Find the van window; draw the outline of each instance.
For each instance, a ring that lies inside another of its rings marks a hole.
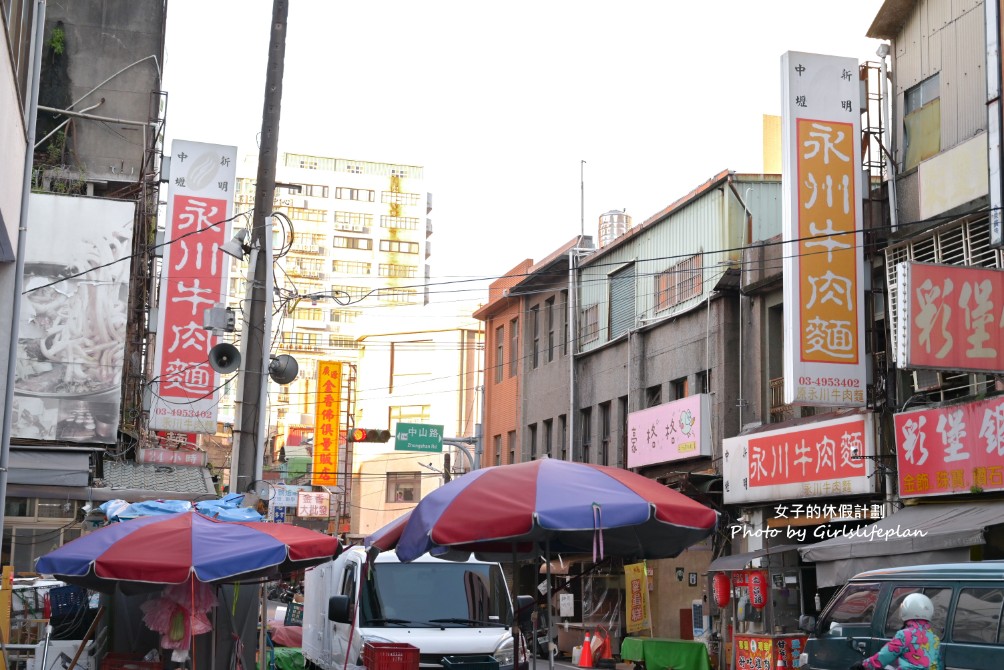
[[[899,613],[899,607],[905,597],[911,593],[922,593],[930,598],[935,608],[934,617],[931,623],[932,628],[939,637],[944,637],[945,624],[952,594],[952,588],[942,588],[930,587],[922,589],[918,587],[898,587],[893,590],[885,624],[884,631],[886,637],[891,637],[903,627],[903,622]]]
[[[956,642],[969,642],[991,644],[1002,644],[1002,636],[1000,628],[1002,607],[1004,600],[1004,592],[999,588],[970,588],[961,590],[955,612],[952,628],[952,639]]]
[[[833,624],[855,624],[870,623],[877,602],[880,584],[850,584],[840,593],[838,601],[828,610],[821,624],[821,631],[828,631]]]
[[[347,563],[343,576],[340,594],[348,597],[349,605],[349,611],[354,613],[356,605],[356,600],[357,568],[355,564]]]

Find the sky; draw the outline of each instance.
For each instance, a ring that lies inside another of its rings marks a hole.
[[[865,37],[882,0],[720,0],[712,3],[677,0],[511,0],[502,4],[485,0],[290,0],[279,139],[279,151],[424,166],[427,190],[433,194],[432,281],[499,277],[525,259],[540,260],[583,231],[596,239],[599,214],[624,208],[637,225],[721,171],[762,172],[762,114],[780,114],[780,58],[789,49],[875,61],[878,42]],[[169,0],[163,86],[168,95],[165,151],[173,138],[237,146],[239,155],[256,151],[261,126],[272,0]]]

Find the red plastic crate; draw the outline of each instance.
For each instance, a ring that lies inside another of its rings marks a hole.
[[[364,647],[363,654],[363,663],[367,670],[419,670],[420,652],[419,648],[409,644],[393,643],[367,642]]]
[[[100,663],[100,670],[162,670],[163,664],[159,662],[144,661],[142,655],[138,654],[114,652],[110,652],[103,657]]]

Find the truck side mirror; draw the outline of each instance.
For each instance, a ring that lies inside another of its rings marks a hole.
[[[328,619],[336,623],[351,623],[350,601],[348,596],[342,595],[337,595],[329,598],[328,605]]]
[[[816,618],[810,615],[800,615],[798,625],[799,630],[813,635],[816,631]]]
[[[516,608],[515,619],[520,629],[524,631],[531,630],[531,616],[533,612],[535,602],[535,598],[530,595],[521,595],[516,597]]]

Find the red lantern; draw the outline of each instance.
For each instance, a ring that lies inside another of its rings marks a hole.
[[[719,608],[723,608],[727,606],[730,600],[731,592],[731,581],[728,576],[723,572],[716,572],[713,577],[713,593],[716,603]]]
[[[749,596],[751,605],[757,609],[765,608],[767,595],[767,589],[766,585],[767,577],[763,571],[751,571],[749,574]]]

